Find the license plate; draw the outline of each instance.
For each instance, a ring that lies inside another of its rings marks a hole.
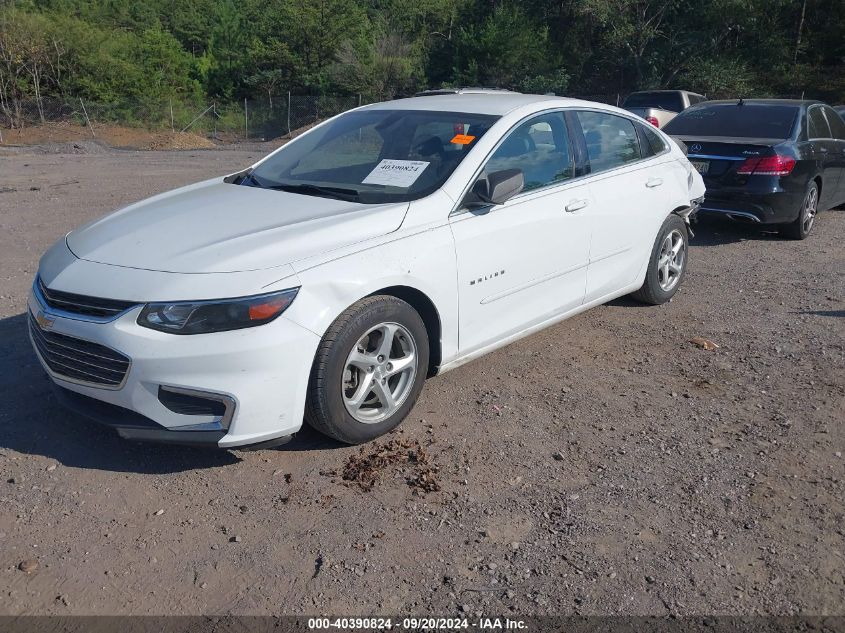
[[[701,161],[693,160],[690,161],[692,165],[698,173],[703,174],[707,174],[709,170],[710,162],[708,161]]]

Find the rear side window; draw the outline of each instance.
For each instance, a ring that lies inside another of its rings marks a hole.
[[[634,122],[629,119],[606,113],[579,111],[577,115],[582,128],[587,147],[590,170],[593,174],[615,168],[637,160],[641,158],[639,143]]]
[[[823,114],[821,107],[811,107],[808,111],[808,135],[809,139],[823,139],[831,137],[830,130]]]
[[[829,107],[825,107],[824,111],[831,130],[832,137],[841,140],[845,140],[845,121],[836,111]]]
[[[784,105],[734,104],[719,104],[705,103],[687,109],[669,122],[663,129],[666,134],[682,136],[717,136],[747,138],[787,139],[791,137],[794,126],[799,110],[797,106]]]
[[[640,147],[642,157],[646,158],[663,153],[666,149],[666,145],[662,138],[653,130],[644,125],[636,125],[637,131],[639,135]]]

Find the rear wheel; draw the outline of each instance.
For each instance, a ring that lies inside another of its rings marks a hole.
[[[684,219],[672,213],[664,222],[659,232],[652,250],[645,279],[642,287],[631,296],[644,303],[657,305],[667,302],[674,296],[681,284],[686,271],[688,244],[688,232]]]
[[[306,407],[306,421],[317,430],[344,443],[357,444],[369,441],[391,430],[400,424],[414,405],[423,386],[428,367],[429,347],[425,325],[418,313],[406,302],[391,296],[375,296],[366,298],[350,307],[330,326],[318,350],[312,370]]]
[[[814,181],[809,185],[797,217],[795,221],[780,228],[780,233],[786,237],[797,240],[802,240],[807,238],[811,231],[818,211],[818,196],[819,192],[817,183]]]

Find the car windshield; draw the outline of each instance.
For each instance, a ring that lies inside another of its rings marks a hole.
[[[318,128],[280,150],[258,165],[241,184],[346,200],[368,204],[391,202],[404,202],[427,196],[442,186],[467,154],[499,117],[453,112],[372,109],[349,112]]]
[[[684,109],[682,98],[679,93],[645,92],[647,93],[634,93],[628,96],[624,102],[623,107],[628,108],[657,108],[675,112],[679,112]]]
[[[687,109],[672,120],[663,129],[666,134],[684,136],[712,136],[750,138],[785,139],[790,138],[799,109],[797,106],[729,103],[731,104],[709,104]]]

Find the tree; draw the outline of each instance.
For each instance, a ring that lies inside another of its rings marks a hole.
[[[398,33],[382,33],[364,44],[357,46],[350,40],[345,41],[339,52],[339,60],[334,70],[334,80],[349,91],[366,94],[370,100],[389,100],[400,94],[409,92],[415,83],[415,71],[418,65],[413,53],[413,46]]]

